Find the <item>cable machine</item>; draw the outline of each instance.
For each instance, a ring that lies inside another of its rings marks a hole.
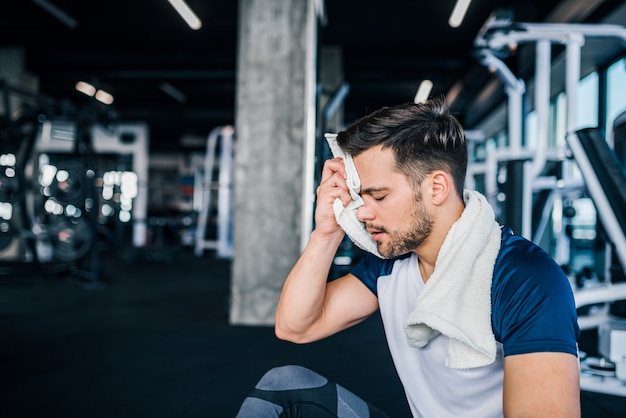
[[[615,154],[597,128],[577,129],[576,110],[578,83],[580,79],[581,49],[587,38],[606,38],[616,40],[626,48],[626,28],[618,25],[588,24],[537,24],[513,22],[511,14],[496,11],[484,24],[474,42],[477,59],[496,74],[504,84],[508,100],[508,146],[496,149],[489,153],[481,170],[485,177],[488,198],[497,206],[498,180],[503,168],[506,174],[508,188],[504,205],[505,221],[527,238],[539,244],[550,221],[554,202],[563,202],[561,235],[556,240],[555,261],[566,267],[570,259],[570,238],[567,234],[569,220],[573,215],[567,209],[569,202],[584,191],[590,195],[597,210],[601,224],[612,245],[607,245],[609,253],[613,248],[623,269],[626,264],[626,220],[623,215],[626,204],[626,175]],[[579,314],[580,329],[599,328],[599,352],[608,360],[616,363],[612,377],[599,380],[592,374],[581,374],[581,388],[626,397],[626,388],[620,380],[626,381],[626,320],[617,319],[610,315],[609,303],[626,299],[626,283],[612,282],[611,270],[607,268],[605,286],[588,289],[574,289],[577,309],[599,304],[600,309],[590,309],[586,315]],[[536,146],[533,150],[523,144],[523,99],[525,92],[525,82],[516,77],[503,60],[518,44],[535,43],[534,104],[537,116]],[[566,97],[565,140],[554,149],[549,149],[550,81],[552,69],[551,45],[565,46],[565,91]],[[582,178],[575,176],[574,161],[582,173]]]

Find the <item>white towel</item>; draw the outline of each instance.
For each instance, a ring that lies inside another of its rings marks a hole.
[[[434,270],[417,299],[414,309],[408,316],[404,326],[407,339],[410,346],[418,348],[424,347],[431,339],[441,334],[446,335],[449,339],[446,367],[459,369],[479,367],[493,363],[496,357],[496,343],[491,324],[491,288],[494,264],[501,246],[501,230],[495,219],[493,210],[484,196],[477,192],[465,190],[464,197],[466,207],[460,219],[452,226],[445,239],[439,252]]]
[[[353,242],[360,248],[382,258],[378,251],[376,242],[372,239],[371,235],[366,229],[364,224],[357,219],[356,214],[357,208],[364,204],[360,194],[360,179],[357,172],[351,155],[344,153],[337,143],[336,138],[338,134],[326,133],[325,137],[334,156],[343,158],[346,172],[346,182],[352,199],[350,203],[344,207],[343,202],[338,198],[334,201],[333,208],[337,222]]]

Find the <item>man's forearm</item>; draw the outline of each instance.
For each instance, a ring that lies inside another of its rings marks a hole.
[[[297,342],[305,342],[310,341],[309,333],[322,318],[326,293],[326,286],[329,271],[337,249],[344,236],[343,231],[330,236],[320,234],[314,230],[308,244],[288,276],[282,290],[276,312],[276,334],[279,338]]]

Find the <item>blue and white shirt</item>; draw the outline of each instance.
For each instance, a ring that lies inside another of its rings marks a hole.
[[[491,314],[493,331],[497,342],[497,358],[493,364],[478,368],[462,370],[445,367],[448,339],[443,335],[436,337],[421,349],[410,347],[407,343],[403,327],[405,319],[413,309],[418,296],[425,285],[420,273],[416,253],[411,253],[385,261],[368,253],[350,272],[364,283],[378,298],[387,341],[396,369],[404,387],[411,411],[415,417],[502,417],[503,357],[509,355],[537,352],[563,352],[577,355],[577,341],[580,333],[572,290],[567,277],[553,259],[539,247],[522,237],[515,236],[508,227],[503,227],[501,248],[494,267],[491,296],[492,310]]]

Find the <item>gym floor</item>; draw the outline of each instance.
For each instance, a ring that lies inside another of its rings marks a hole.
[[[379,317],[375,315],[361,324],[323,341],[305,345],[297,345],[277,340],[271,327],[232,326],[227,320],[230,262],[208,254],[199,258],[182,251],[166,261],[146,258],[128,261],[100,256],[98,280],[87,280],[69,272],[38,274],[23,274],[12,266],[8,269],[0,263],[0,415],[7,418],[140,417],[233,417],[247,393],[267,369],[284,364],[299,364],[313,369],[346,387],[397,418],[411,417],[387,349]],[[583,417],[610,417],[626,410],[626,399],[583,392]]]

